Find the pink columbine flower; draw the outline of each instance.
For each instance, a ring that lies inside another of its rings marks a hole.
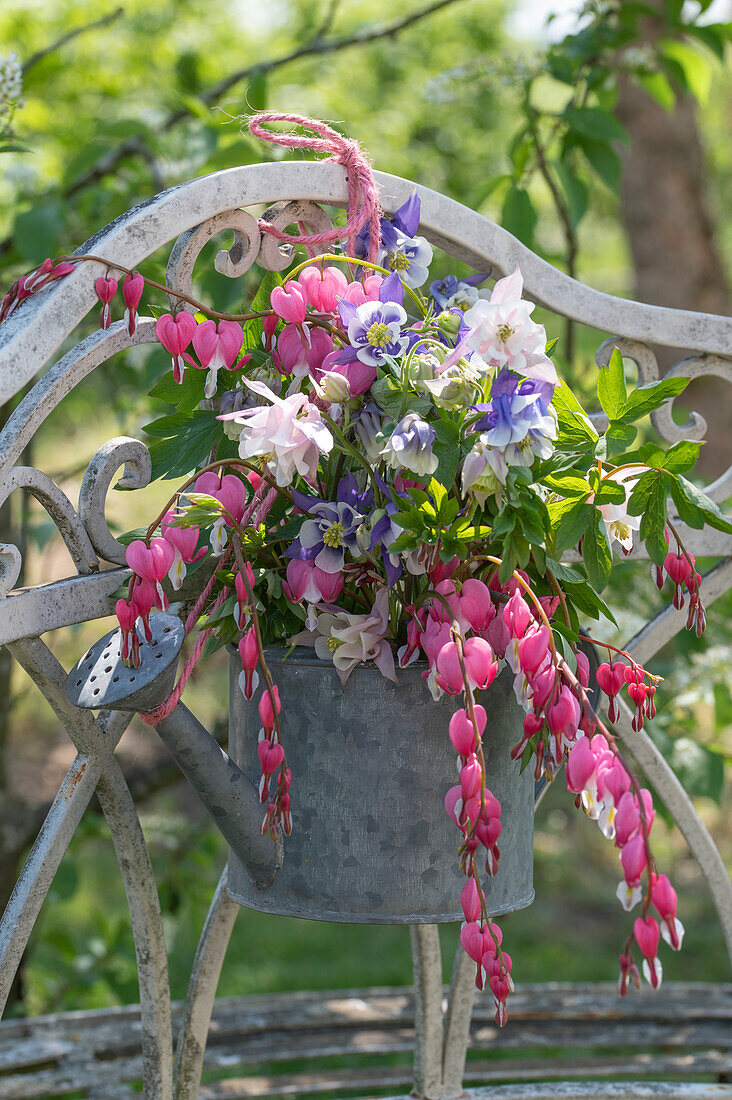
[[[306,317],[308,300],[305,291],[299,283],[290,280],[286,282],[284,287],[275,287],[270,294],[272,308],[279,317],[287,323],[302,324]]]
[[[336,309],[338,296],[344,296],[347,288],[347,280],[345,275],[337,268],[330,266],[322,270],[313,264],[302,271],[298,280],[305,293],[310,306],[319,313],[333,313]]]
[[[659,925],[651,915],[644,918],[639,917],[635,920],[633,928],[634,934],[640,950],[644,957],[643,966],[643,974],[647,982],[655,989],[660,987],[662,980],[662,965],[657,955],[659,940]]]
[[[179,384],[183,381],[185,366],[183,354],[190,344],[197,327],[196,321],[193,315],[185,310],[180,310],[174,318],[171,314],[164,314],[156,321],[155,330],[157,338],[162,345],[172,358],[173,373],[175,382]]]
[[[263,382],[246,380],[248,387],[268,400],[272,404],[221,415],[220,420],[232,419],[243,426],[239,440],[239,455],[245,459],[260,455],[268,456],[267,466],[280,486],[289,486],[297,473],[312,482],[315,478],[320,453],[329,453],[333,447],[333,437],[325,424],[317,407],[309,401],[305,394],[295,393],[284,399],[277,397]]]
[[[142,275],[138,272],[133,272],[132,276],[127,274],[123,282],[122,290],[125,306],[124,321],[129,335],[133,337],[137,326],[137,313],[144,289],[145,281]]]
[[[170,543],[174,550],[174,558],[168,574],[172,587],[176,592],[180,589],[187,573],[187,565],[197,562],[207,553],[205,546],[198,550],[198,541],[201,533],[197,527],[181,527],[174,524],[176,513],[171,510],[166,513],[161,523],[161,536]]]
[[[103,306],[100,316],[100,325],[102,329],[109,329],[111,322],[111,311],[110,304],[116,293],[118,288],[118,283],[116,279],[100,277],[95,282],[95,289],[98,297]]]
[[[161,587],[161,582],[167,575],[173,563],[175,555],[174,547],[165,538],[153,538],[148,546],[141,540],[135,540],[127,546],[125,556],[127,564],[140,579],[151,583],[154,587],[160,602],[161,609],[166,610],[168,601]]]
[[[238,686],[247,701],[251,700],[258,686],[259,678],[256,670],[258,662],[258,653],[255,630],[252,625],[238,642],[238,649],[243,669],[238,678]]]
[[[481,357],[487,365],[500,368],[506,366],[511,370],[530,378],[540,379],[555,385],[559,382],[555,367],[546,355],[546,333],[544,327],[533,322],[530,317],[535,305],[522,299],[523,279],[517,264],[514,274],[498,281],[493,290],[490,301],[479,300],[464,313],[464,320],[470,330],[466,345]]]
[[[278,338],[274,361],[283,374],[291,374],[300,380],[310,374],[317,377],[324,364],[326,357],[333,352],[333,343],[329,334],[321,328],[288,324]]]
[[[343,688],[353,670],[361,662],[373,661],[386,679],[396,682],[393,652],[387,637],[390,631],[389,620],[389,597],[386,588],[380,588],[376,596],[371,611],[364,614],[352,614],[340,611],[324,613],[318,616],[316,631],[303,631],[290,639],[290,643],[314,646],[317,656],[322,660],[332,659]]]
[[[206,398],[214,397],[217,389],[217,377],[219,368],[232,369],[236,361],[243,342],[243,331],[241,325],[236,322],[222,320],[217,324],[211,319],[197,325],[192,337],[193,347],[203,369],[208,369],[204,392]],[[242,362],[248,361],[251,356],[247,356]]]

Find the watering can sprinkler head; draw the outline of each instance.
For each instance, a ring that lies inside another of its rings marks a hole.
[[[125,666],[121,656],[122,634],[119,628],[106,635],[88,650],[69,674],[66,687],[67,695],[71,702],[82,709],[111,709],[143,713],[153,710],[168,698],[174,686],[178,659],[185,636],[183,623],[174,614],[158,613],[150,617],[151,639],[148,643],[138,627],[141,660],[138,668]]]
[[[214,822],[258,889],[267,889],[274,881],[282,865],[283,849],[281,837],[276,843],[260,833],[264,810],[254,786],[189,710],[181,702],[154,727],[206,807]],[[151,641],[146,641],[140,631],[140,663],[138,668],[126,667],[121,658],[122,633],[119,628],[110,632],[87,651],[67,676],[66,695],[74,705],[84,709],[110,709],[140,713],[152,711],[168,699],[174,686],[178,659],[185,636],[183,624],[174,614],[156,613],[150,617]]]

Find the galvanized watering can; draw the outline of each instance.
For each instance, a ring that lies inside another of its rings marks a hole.
[[[464,879],[457,866],[458,831],[444,810],[444,793],[457,781],[456,756],[447,736],[448,720],[460,701],[449,697],[433,703],[417,664],[398,672],[398,685],[385,680],[374,666],[356,666],[344,693],[333,666],[300,649],[283,661],[284,651],[270,650],[266,656],[282,699],[283,733],[292,774],[293,833],[283,846],[259,835],[264,811],[256,792],[259,776],[256,748],[260,724],[256,701],[246,703],[237,685],[240,668],[238,653],[231,654],[230,757],[181,702],[155,728],[229,844],[229,891],[236,902],[267,912],[314,919],[359,923],[432,923],[462,920],[459,898]],[[484,879],[489,912],[498,914],[529,905],[533,897],[532,876],[534,781],[529,769],[522,776],[508,755],[521,734],[522,712],[514,698],[511,673],[507,669],[481,698],[489,716],[484,742],[490,788],[502,804],[501,858],[495,879]],[[184,630],[176,616],[160,613],[152,617],[153,641],[141,646],[142,666],[131,670],[120,662],[120,630],[112,631],[85,654],[68,676],[67,692],[72,702],[85,708],[148,711],[165,701],[172,688]]]

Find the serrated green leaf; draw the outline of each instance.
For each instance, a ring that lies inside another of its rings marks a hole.
[[[679,474],[676,476],[681,492],[686,500],[697,507],[704,515],[707,524],[725,533],[732,533],[732,524],[724,516],[718,507],[702,490]]]
[[[629,394],[622,415],[617,418],[626,423],[638,420],[661,406],[665,401],[682,393],[688,384],[689,378],[679,377],[662,379],[657,382],[638,387]]]

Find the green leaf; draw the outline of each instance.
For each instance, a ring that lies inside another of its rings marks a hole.
[[[635,78],[644,90],[668,113],[674,109],[676,102],[676,94],[667,76],[659,71],[651,73],[636,73]]]
[[[555,492],[560,494],[565,497],[577,496],[581,496],[585,498],[589,495],[590,487],[587,481],[578,475],[556,474],[551,474],[546,476],[542,479],[542,483]]]
[[[693,468],[696,464],[701,446],[699,442],[683,440],[674,445],[664,454],[660,457],[660,461],[654,463],[671,472],[676,473],[685,472]]]
[[[732,533],[732,524],[724,516],[716,504],[700,489],[681,475],[676,475],[681,492],[686,500],[697,507],[704,514],[707,524],[723,532]]]
[[[16,246],[22,258],[34,267],[48,257],[53,257],[58,250],[58,245],[65,221],[65,213],[62,203],[56,198],[39,203],[29,210],[16,215],[13,232]]]
[[[563,581],[563,588],[565,595],[583,614],[597,620],[602,615],[617,626],[613,613],[605,602],[584,579],[580,578],[579,583],[570,583]]]
[[[212,412],[198,411],[189,416],[178,414],[162,418],[145,427],[146,433],[156,437],[150,447],[153,468],[152,479],[173,479],[186,476],[205,463],[215,444],[222,441],[222,428]]]
[[[638,420],[661,406],[665,401],[682,393],[690,379],[679,376],[660,380],[635,389],[629,394],[622,415],[617,418],[626,423]]]
[[[562,443],[567,446],[576,446],[580,447],[589,442],[597,440],[598,434],[592,425],[587,415],[566,383],[561,382],[555,389],[552,402],[557,414]]]
[[[564,117],[571,129],[575,131],[583,137],[596,141],[610,142],[615,141],[629,142],[628,132],[617,120],[613,114],[598,107],[582,107],[568,106],[564,112]]]
[[[619,191],[621,172],[621,166],[620,159],[611,146],[603,142],[582,138],[580,146],[583,153],[592,168],[602,181],[615,193]]]
[[[568,500],[550,503],[548,507],[550,518],[554,532],[554,543],[555,551],[560,554],[568,549],[577,545],[590,524],[593,513],[593,507],[587,504],[587,496],[572,498]]]
[[[640,536],[644,542],[651,558],[657,565],[662,565],[668,551],[664,533],[666,518],[666,492],[664,480],[661,475],[655,474],[656,479],[651,488],[646,505],[641,515]]]
[[[617,419],[625,407],[627,399],[627,390],[622,356],[617,346],[611,354],[608,364],[600,368],[598,380],[598,395],[602,409],[611,420]]]
[[[537,220],[537,215],[527,191],[513,183],[509,188],[504,199],[501,219],[503,227],[525,244],[529,246],[533,245],[533,235]]]
[[[597,592],[601,592],[606,585],[609,578],[612,566],[612,556],[608,542],[604,522],[597,510],[592,511],[592,525],[585,535],[582,544],[582,556],[590,583]]]
[[[714,721],[715,733],[732,726],[732,692],[728,684],[717,682],[713,684],[713,689],[715,704],[715,716]]]
[[[438,466],[433,476],[448,490],[454,483],[461,454],[459,441],[460,431],[459,425],[454,421],[446,419],[442,419],[434,423],[435,439],[433,446],[433,452],[438,459]]]
[[[576,228],[586,213],[588,205],[588,190],[586,185],[571,169],[564,160],[556,160],[551,163],[561,183],[562,189],[566,198],[571,224]]]
[[[633,444],[638,433],[637,429],[631,425],[626,425],[619,421],[611,420],[608,425],[605,435],[608,445],[612,447],[615,453],[625,453],[629,447]]]
[[[661,45],[661,56],[674,64],[672,70],[677,76],[680,72],[684,88],[692,93],[701,104],[705,104],[708,100],[713,75],[711,66],[708,59],[704,57],[695,49],[680,40],[674,39],[664,41]]]
[[[184,378],[180,384],[176,383],[172,370],[163,375],[147,396],[176,405],[180,413],[191,412],[198,407],[204,396],[204,389],[206,378],[206,372],[192,369],[185,372]]]
[[[594,503],[598,506],[609,504],[624,504],[626,499],[626,491],[624,487],[616,482],[608,479],[602,481],[594,497]]]
[[[382,409],[395,421],[400,418],[403,402],[403,390],[401,384],[389,375],[384,375],[375,382],[371,388],[372,395]],[[408,401],[409,411],[417,413],[421,416],[425,416],[431,407],[429,400],[410,392]]]

